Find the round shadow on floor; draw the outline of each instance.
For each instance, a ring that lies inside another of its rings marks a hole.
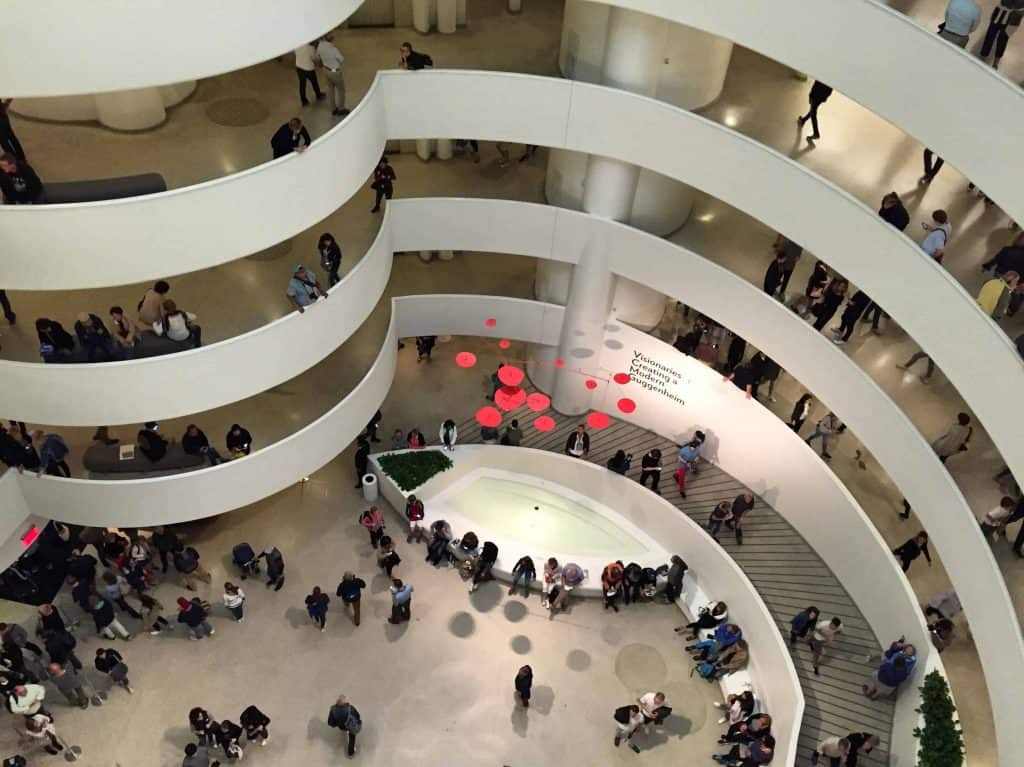
[[[532,648],[532,644],[530,639],[524,635],[517,635],[510,640],[510,647],[516,654],[523,655],[528,654]]]
[[[253,98],[235,97],[215,100],[207,104],[205,111],[207,118],[215,124],[230,127],[243,127],[255,125],[264,121],[269,117],[270,111],[260,100]]]
[[[502,588],[496,581],[490,581],[480,585],[475,591],[470,594],[470,601],[472,605],[477,611],[486,613],[493,609],[501,600]]]
[[[524,603],[517,601],[510,601],[505,603],[503,610],[506,619],[512,622],[518,622],[524,619],[528,613],[527,607]]]
[[[624,636],[624,631],[613,623],[607,623],[601,632],[601,637],[607,644],[616,645],[620,643]]]
[[[638,689],[654,689],[665,680],[668,672],[667,665],[660,652],[652,646],[644,644],[632,643],[622,648],[616,656],[615,667],[616,675],[627,688]]]
[[[621,350],[624,346],[621,342],[613,339],[609,339],[604,341],[604,347],[614,350]]]
[[[571,349],[569,353],[571,357],[579,359],[585,359],[594,356],[594,350],[583,347],[576,347]]]
[[[454,614],[449,621],[449,630],[455,637],[466,638],[472,635],[475,629],[475,622],[473,616],[466,612],[461,611]]]
[[[591,663],[591,658],[588,653],[579,649],[571,651],[567,656],[566,661],[567,666],[572,670],[579,672],[584,671],[590,667]]]

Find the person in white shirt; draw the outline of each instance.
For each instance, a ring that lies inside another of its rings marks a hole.
[[[347,115],[351,111],[345,108],[346,93],[344,80],[341,69],[344,57],[333,43],[333,34],[328,32],[318,43],[316,47],[316,55],[325,70],[325,75],[331,86],[332,108],[332,115],[339,116]]]
[[[821,621],[817,623],[811,636],[808,641],[812,654],[813,668],[815,675],[820,675],[819,664],[824,652],[825,646],[831,643],[841,631],[841,621],[839,617],[834,617],[829,621]]]
[[[991,538],[993,533],[998,533],[999,530],[1005,527],[1006,522],[1013,510],[1016,504],[1012,498],[1006,496],[1001,499],[999,506],[986,512],[983,519],[979,523],[982,534],[987,540]]]
[[[660,692],[649,692],[638,698],[638,701],[645,726],[651,723],[660,724],[663,717],[659,712],[659,709],[666,705],[666,698],[664,693]]]
[[[299,83],[299,93],[302,106],[309,106],[309,101],[306,96],[306,85],[307,81],[311,83],[317,100],[322,100],[324,96],[320,89],[316,74],[315,56],[316,52],[313,43],[305,43],[294,50],[295,65]]]
[[[981,8],[975,0],[949,0],[946,11],[944,22],[940,25],[939,36],[962,48],[966,47],[970,34],[978,27],[981,16]]]
[[[162,319],[153,323],[153,331],[158,335],[164,335],[173,341],[182,342],[191,339],[197,349],[201,344],[201,327],[194,324],[197,315],[182,310],[178,310],[174,301],[169,299],[163,302],[164,315]]]
[[[932,217],[933,223],[922,222],[922,228],[928,233],[921,243],[921,249],[937,261],[941,262],[946,247],[951,234],[951,228],[946,211],[939,209],[933,212]]]

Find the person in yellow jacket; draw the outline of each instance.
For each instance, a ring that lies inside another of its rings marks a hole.
[[[977,300],[984,312],[996,320],[1001,319],[1009,304],[1011,295],[1018,287],[1019,281],[1019,274],[1014,271],[1007,271],[1001,275],[985,282],[978,294]]]

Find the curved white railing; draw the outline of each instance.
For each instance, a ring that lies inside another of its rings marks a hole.
[[[62,0],[12,0],[4,4],[4,25],[0,33],[0,92],[6,97],[33,97],[99,93],[163,85],[210,76],[250,66],[290,51],[340,24],[358,9],[364,0],[302,0],[301,5],[275,0],[176,0],[169,2],[146,0],[91,0],[87,2],[66,2]]]
[[[121,424],[175,417],[206,411],[259,393],[287,381],[323,360],[340,346],[361,326],[382,297],[391,273],[392,256],[390,219],[394,216],[390,208],[386,212],[379,232],[360,262],[322,299],[301,313],[294,311],[268,324],[230,339],[172,354],[120,362],[73,364],[52,364],[0,361],[0,374],[9,384],[10,397],[0,391],[0,408],[30,422],[68,425]],[[53,397],[54,386],[69,386],[75,397]],[[282,281],[281,302],[286,300]]]
[[[977,115],[986,115],[986,126],[1024,125],[1024,93],[1019,86],[966,51],[938,37],[935,29],[923,27],[914,20],[876,0],[815,0],[812,7],[804,0],[716,0],[712,2],[681,2],[677,0],[588,0],[653,15],[724,37],[828,84],[905,131],[961,170],[1016,221],[1024,223],[1024,197],[1018,189],[1022,166],[1014,131],[987,130],[978,124]],[[984,19],[974,38],[984,34]]]
[[[850,195],[777,152],[699,116],[641,96],[599,86],[535,76],[465,71],[379,73],[368,95],[352,113],[302,155],[292,155],[235,175],[158,195],[82,205],[0,208],[0,239],[5,245],[5,258],[0,261],[0,285],[48,290],[65,284],[59,274],[100,274],[116,283],[166,271],[173,262],[181,272],[237,258],[283,240],[321,220],[363,183],[386,139],[465,136],[539,144],[612,157],[648,168],[699,188],[743,210],[798,241],[868,292],[931,355],[975,412],[1015,474],[1024,475],[1024,444],[1006,413],[1016,410],[1016,393],[1024,388],[1024,366],[1013,344],[957,282],[913,243]],[[168,219],[179,223],[171,231],[160,226]],[[131,255],[124,259],[110,259],[111,252]],[[154,240],[153,231],[168,231]]]
[[[674,244],[615,222],[549,206],[496,200],[412,199],[393,201],[382,238],[388,236],[393,250],[454,249],[521,254],[573,262],[588,240],[596,238],[609,242],[613,272],[659,289],[722,322],[771,356],[837,411],[881,462],[918,511],[940,552],[956,552],[945,564],[963,599],[982,654],[998,652],[1001,678],[988,680],[993,701],[1019,682],[1020,654],[1007,652],[1007,641],[1020,646],[1011,605],[1001,577],[955,484],[911,423],[866,374],[845,355],[780,304],[744,280]],[[79,511],[93,520],[109,506],[134,515],[136,505],[153,520],[179,519],[183,511],[198,518],[252,502],[291,483],[330,458],[329,452],[315,438],[307,462],[293,462],[285,449],[280,479],[268,478],[263,468],[278,465],[271,455],[252,478],[213,474],[232,465],[150,480],[97,483],[105,489],[97,492],[90,481],[27,480],[35,489],[44,483],[57,486],[40,495],[34,508],[64,509],[73,502],[67,521],[78,521]],[[799,528],[845,583],[877,570],[864,566],[859,547],[851,545],[829,557],[833,527],[819,524],[821,509],[835,505],[808,489],[807,477],[793,476],[807,519]],[[487,298],[486,311],[497,318],[502,334],[558,340],[562,308],[545,306],[544,311],[524,319],[522,302]],[[450,308],[425,298],[402,298],[399,306],[417,303],[416,321],[400,326],[399,335],[408,336],[451,325]],[[850,591],[879,634],[906,618],[876,592],[867,597]],[[153,489],[167,488],[168,504],[151,506]],[[742,465],[725,468],[756,488],[757,478],[744,475]],[[379,392],[387,388],[375,365],[368,377]],[[280,450],[288,440],[247,457],[239,466],[267,452]],[[770,415],[749,401],[738,405],[754,414]],[[474,324],[444,332],[480,334]],[[776,508],[793,521],[787,503],[775,500]],[[335,453],[350,439],[342,428]],[[373,251],[390,261],[389,250]],[[96,504],[81,504],[96,493]],[[117,519],[109,524],[141,524]],[[360,416],[350,420],[358,432]],[[294,316],[300,323],[314,317]],[[999,636],[997,651],[989,646]]]

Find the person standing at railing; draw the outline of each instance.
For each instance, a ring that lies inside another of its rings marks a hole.
[[[318,240],[318,248],[321,258],[321,265],[328,274],[329,288],[341,281],[339,273],[342,257],[341,249],[332,234],[328,233],[323,233]]]
[[[378,164],[374,170],[371,188],[375,190],[376,195],[375,204],[371,212],[379,212],[382,199],[392,199],[394,191],[393,184],[397,177],[386,156],[382,155]]]
[[[277,130],[271,139],[272,155],[275,160],[293,152],[300,154],[311,144],[311,137],[300,119],[296,117],[291,119]]]
[[[400,48],[400,60],[399,65],[401,69],[414,71],[421,70],[427,67],[433,67],[433,59],[427,54],[413,50],[410,42],[403,42]]]
[[[971,33],[978,27],[981,16],[981,8],[975,0],[949,0],[946,10],[944,20],[939,26],[939,36],[948,41],[962,48],[966,48]]]
[[[992,68],[997,69],[1004,54],[1009,39],[1019,28],[1024,17],[1024,0],[1000,0],[999,4],[993,9],[991,17],[979,55],[982,60],[986,60],[992,52],[994,46],[994,57],[992,61]]]

